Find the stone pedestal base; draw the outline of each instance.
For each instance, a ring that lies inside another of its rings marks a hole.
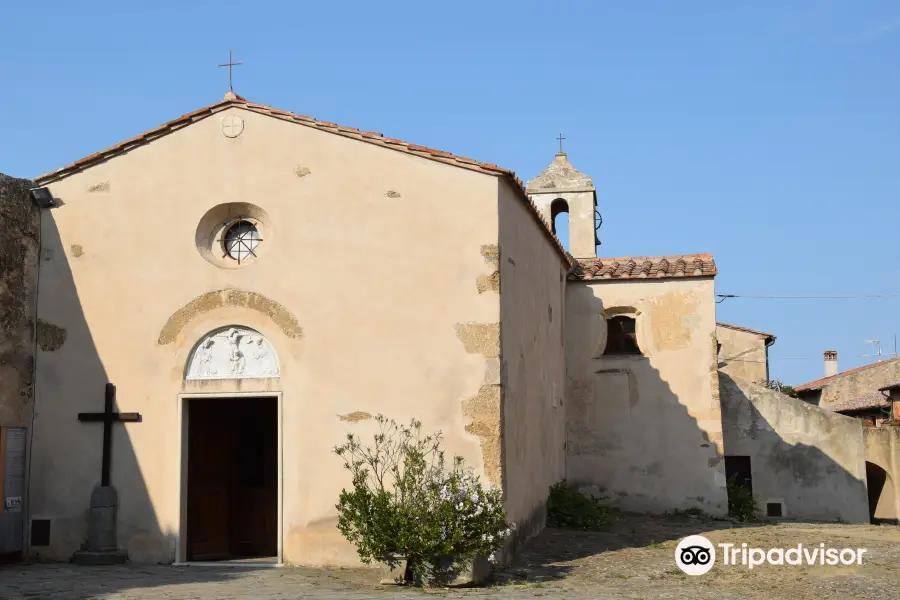
[[[123,551],[97,552],[89,551],[78,551],[72,557],[71,562],[78,565],[88,566],[111,565],[122,564],[127,562],[127,553]]]
[[[465,587],[482,585],[489,579],[492,573],[492,567],[487,557],[478,555],[471,561],[461,564],[456,564],[451,556],[433,560],[431,574],[424,583],[437,587]]]
[[[479,555],[470,561],[458,563],[451,557],[443,557],[434,559],[428,566],[427,573],[423,579],[407,570],[408,564],[406,560],[398,560],[396,566],[392,567],[386,564],[380,564],[380,585],[404,585],[408,584],[423,585],[434,587],[465,587],[482,585],[490,579],[493,569],[487,558]]]
[[[78,565],[112,565],[125,563],[127,559],[127,553],[117,548],[117,537],[116,533],[117,517],[117,493],[112,486],[97,486],[93,491],[91,498],[86,541],[81,550],[75,553],[71,558],[71,562]]]
[[[393,567],[385,563],[380,564],[380,579],[379,583],[382,585],[401,585],[406,583],[407,560],[399,558],[397,564]]]

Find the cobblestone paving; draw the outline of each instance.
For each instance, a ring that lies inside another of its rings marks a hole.
[[[250,598],[262,600],[288,600],[311,597],[329,599],[445,597],[449,600],[487,595],[508,598],[578,599],[589,598],[600,600],[657,598],[701,600],[749,598],[753,599],[818,600],[853,598],[894,600],[900,597],[900,527],[847,525],[793,524],[738,526],[728,522],[682,517],[654,517],[619,514],[606,533],[594,533],[548,530],[531,542],[514,565],[498,573],[495,584],[487,588],[464,590],[424,590],[374,586],[377,576],[373,570],[347,569],[196,567],[149,566],[91,567],[52,564],[0,567],[0,600],[72,599],[223,600]],[[868,550],[861,566],[764,566],[753,569],[718,565],[707,575],[689,578],[674,566],[674,549],[681,537],[701,533],[716,543],[729,542],[765,548],[797,545],[863,548]]]

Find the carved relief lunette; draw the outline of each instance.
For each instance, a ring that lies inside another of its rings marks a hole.
[[[260,333],[248,328],[234,326],[211,332],[199,342],[189,358],[185,376],[187,380],[212,379],[270,378],[279,376],[279,368],[276,354],[267,340]]]

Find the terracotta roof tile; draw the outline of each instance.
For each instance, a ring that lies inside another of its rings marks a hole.
[[[799,392],[819,390],[835,380],[876,366],[881,365],[898,360],[897,358],[886,360],[873,363],[845,371],[832,376],[826,377],[808,382],[794,387],[794,390]]]
[[[719,322],[717,322],[717,326],[753,334],[764,338],[768,338],[773,340],[777,337],[771,334],[747,328]]]
[[[203,119],[229,108],[234,107],[309,126],[343,136],[405,152],[428,159],[479,172],[505,177],[519,193],[520,197],[528,206],[532,215],[540,222],[545,233],[569,266],[573,268],[574,262],[528,195],[523,184],[512,171],[490,163],[485,163],[444,152],[410,144],[397,139],[387,138],[376,132],[363,132],[356,128],[343,127],[334,123],[319,121],[313,118],[249,101],[239,95],[189,113],[110,148],[81,159],[71,164],[33,179],[40,185],[45,185],[66,177],[133,148],[147,143],[156,138],[170,133],[195,121]]]
[[[888,407],[890,403],[889,399],[883,395],[879,390],[841,403],[821,407],[836,412],[849,412],[866,409]]]
[[[711,254],[693,254],[687,255],[656,257],[634,257],[578,259],[578,265],[570,271],[569,280],[610,280],[664,278],[699,277],[715,276],[717,272],[714,260]]]

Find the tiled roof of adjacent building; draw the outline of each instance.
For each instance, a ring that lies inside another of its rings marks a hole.
[[[811,381],[794,387],[794,390],[798,392],[819,390],[834,381],[843,377],[890,362],[898,360],[898,358],[891,359],[870,364],[844,371],[835,375]]]
[[[890,400],[879,391],[876,391],[847,401],[836,404],[822,407],[837,412],[850,412],[867,409],[888,407],[890,404]]]
[[[683,255],[648,257],[634,257],[578,259],[578,265],[570,271],[569,279],[589,281],[594,280],[612,280],[698,277],[716,276],[717,272],[712,254],[691,254]]]
[[[718,322],[717,321],[717,326],[744,332],[756,335],[765,338],[774,340],[777,337],[771,334],[747,328],[739,326]]]
[[[37,184],[45,185],[53,182],[119,155],[229,108],[236,107],[345,137],[470,170],[506,178],[520,194],[521,199],[528,205],[531,213],[541,224],[545,232],[569,266],[573,266],[573,261],[527,194],[522,181],[517,178],[514,171],[502,168],[495,165],[386,137],[382,133],[364,131],[351,127],[347,127],[249,101],[232,93],[228,93],[224,100],[184,115],[132,138],[34,179]]]
[[[889,384],[879,388],[878,387],[879,391],[886,391],[894,389],[900,388],[900,381],[896,381],[898,382],[893,382]]]

